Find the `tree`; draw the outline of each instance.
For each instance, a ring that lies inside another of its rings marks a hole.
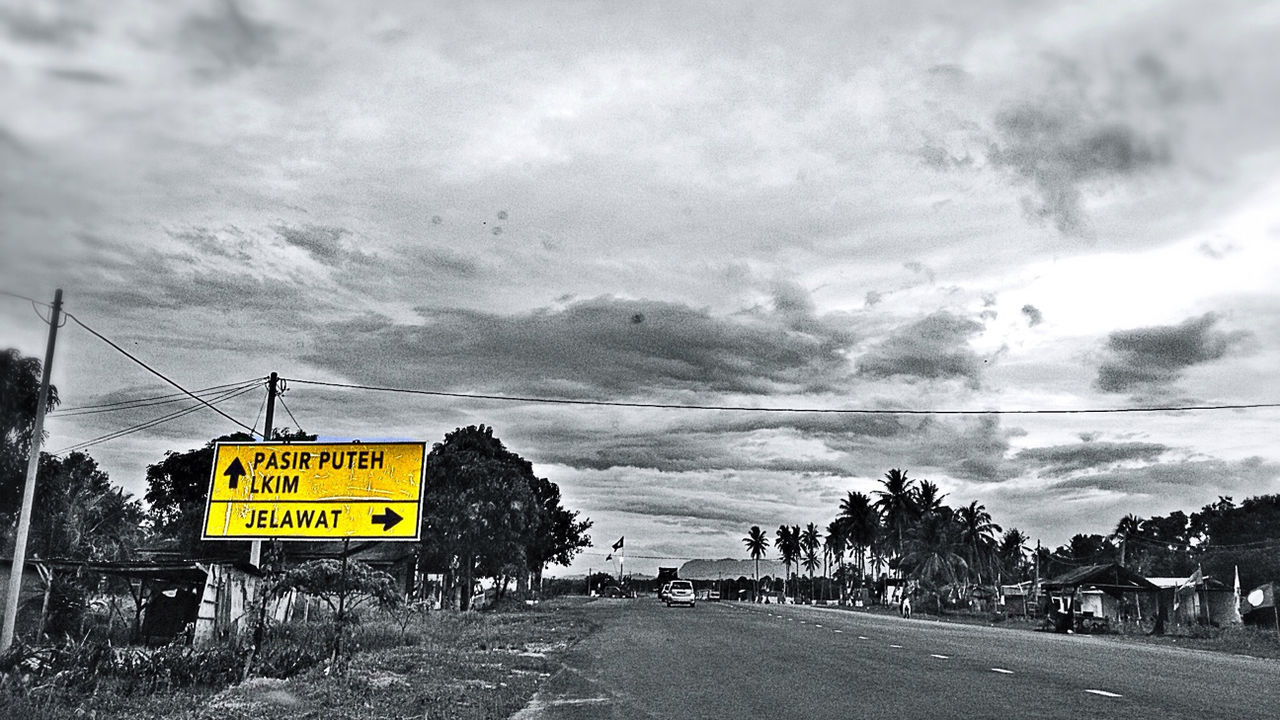
[[[568,566],[576,555],[592,543],[587,532],[592,525],[591,519],[578,520],[579,512],[565,509],[561,504],[560,490],[557,484],[544,478],[533,477],[530,471],[530,487],[540,509],[541,516],[537,531],[526,548],[526,558],[535,585],[540,585],[543,570],[550,564]]]
[[[915,494],[912,480],[908,479],[906,470],[890,469],[881,482],[884,488],[875,492],[876,500],[873,506],[879,511],[882,522],[894,540],[893,550],[900,555],[903,551],[906,530],[915,514]]]
[[[333,622],[331,626],[331,656],[335,661],[340,657],[343,637],[356,609],[361,606],[370,604],[385,608],[396,607],[402,600],[393,578],[385,572],[376,570],[361,562],[352,560],[320,559],[306,562],[284,571],[268,587],[268,598],[279,598],[291,590],[320,598],[333,611]]]
[[[462,581],[459,609],[468,610],[476,577],[498,577],[509,566],[529,567],[528,549],[532,545],[537,547],[542,508],[531,487],[533,476],[531,465],[521,457],[509,451],[487,426],[481,425],[458,429],[446,435],[443,442],[435,444],[427,457],[421,527],[421,556],[429,568]]]
[[[41,557],[99,561],[118,561],[126,559],[141,542],[144,510],[140,503],[124,493],[122,488],[112,486],[107,475],[88,454],[73,452],[64,458],[42,453],[37,479],[36,502],[39,512],[33,514],[30,549]]]
[[[149,517],[153,530],[160,540],[167,542],[173,549],[184,552],[195,552],[202,548],[201,538],[216,442],[253,442],[254,438],[246,433],[235,433],[212,440],[203,447],[181,453],[169,451],[159,463],[148,466],[146,476],[148,487],[143,499],[150,505]],[[312,441],[317,437],[286,428],[275,430],[272,434],[275,439],[290,441]],[[229,549],[228,544],[220,541],[218,550],[223,551],[247,547],[248,543],[235,543]]]
[[[21,356],[16,348],[0,351],[0,523],[6,528],[13,524],[21,504],[22,491],[28,465],[37,407],[42,366],[40,359]],[[50,384],[45,411],[52,410],[60,403],[56,387]]]
[[[972,501],[970,505],[961,507],[955,514],[960,526],[960,539],[965,547],[968,565],[976,574],[977,583],[982,584],[982,568],[993,566],[996,546],[996,535],[1002,531],[1001,527],[993,522],[990,513],[976,501]]]
[[[844,578],[844,553],[848,545],[846,525],[842,519],[838,518],[828,523],[825,541],[825,549],[838,567],[832,574],[837,577]],[[843,580],[839,586],[839,593],[838,602],[843,606],[845,597],[844,586]]]
[[[935,483],[927,480],[921,480],[916,489],[913,508],[917,517],[936,512],[942,511],[944,507],[942,503],[946,496]]]
[[[799,535],[799,542],[804,555],[804,564],[809,573],[809,590],[810,600],[814,600],[814,572],[818,564],[817,551],[821,546],[821,537],[817,526],[813,523],[808,523],[804,530]]]
[[[902,559],[910,574],[924,586],[934,592],[939,612],[943,612],[942,591],[943,584],[956,584],[959,572],[966,568],[966,562],[962,554],[963,547],[959,539],[959,529],[952,518],[942,513],[933,513],[923,517],[907,537],[906,552]]]
[[[840,517],[846,529],[848,542],[855,550],[861,575],[865,575],[866,552],[875,542],[879,524],[879,519],[868,496],[860,492],[849,491],[840,506]]]
[[[786,596],[787,582],[790,578],[790,567],[799,560],[798,527],[794,529],[790,526],[784,524],[779,526],[775,534],[775,547],[784,563],[783,595]]]
[[[1119,562],[1122,566],[1126,565],[1126,551],[1129,539],[1137,537],[1141,534],[1142,519],[1135,515],[1130,513],[1121,518],[1110,538],[1119,542]]]
[[[755,593],[753,600],[759,599],[759,561],[766,554],[769,544],[769,540],[765,532],[761,530],[759,526],[752,526],[747,537],[744,538],[743,541],[750,555],[755,561]]]
[[[1027,546],[1029,539],[1026,535],[1016,528],[1009,528],[1001,538],[997,552],[1000,564],[1000,571],[1006,577],[1019,582],[1025,578],[1027,564],[1026,560]]]

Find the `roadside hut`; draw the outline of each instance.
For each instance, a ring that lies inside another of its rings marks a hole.
[[[1108,563],[1081,567],[1045,581],[1042,585],[1050,600],[1055,622],[1055,629],[1059,631],[1082,629],[1098,630],[1109,626],[1110,622],[1120,620],[1123,613],[1124,597],[1129,594],[1158,594],[1160,589],[1146,578],[1116,563]]]

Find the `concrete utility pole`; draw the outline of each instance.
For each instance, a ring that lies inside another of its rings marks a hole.
[[[32,432],[27,470],[11,568],[2,626],[0,630],[0,652],[7,650],[13,642],[28,540],[46,408],[49,392],[49,383],[58,327],[60,320],[62,301],[62,289],[56,289],[49,323],[50,327],[37,402],[35,421]]]
[[[263,442],[271,442],[273,433],[274,407],[277,395],[278,379],[278,374],[274,371],[270,373],[263,434]],[[252,540],[251,543],[249,563],[257,568],[261,563],[261,556],[262,540]]]

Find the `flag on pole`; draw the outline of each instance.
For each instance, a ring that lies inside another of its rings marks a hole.
[[[1229,621],[1233,624],[1237,624],[1242,622],[1241,604],[1242,602],[1240,578],[1237,565],[1235,570],[1233,596],[1232,613]]]
[[[621,549],[624,545],[625,536],[619,538],[619,540],[612,545],[612,550],[617,551]]]

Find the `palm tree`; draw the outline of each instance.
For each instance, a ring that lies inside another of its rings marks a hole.
[[[1118,540],[1120,552],[1119,557],[1119,562],[1123,567],[1126,563],[1126,555],[1127,541],[1131,538],[1136,537],[1141,533],[1142,519],[1131,513],[1121,518],[1111,536],[1112,540]]]
[[[798,560],[798,552],[791,527],[784,524],[779,526],[775,534],[775,547],[784,563],[783,596],[787,595],[787,582],[790,577],[791,564]]]
[[[845,521],[838,518],[828,523],[825,544],[826,551],[839,568],[831,574],[841,579],[839,590],[838,603],[844,605],[844,554],[848,541]]]
[[[860,492],[849,491],[840,506],[840,518],[845,527],[848,542],[855,550],[860,571],[860,578],[865,575],[866,552],[875,541],[879,523],[879,519],[868,496]]]
[[[920,516],[939,511],[943,509],[942,501],[946,496],[935,483],[927,480],[922,480],[915,491],[915,513]]]
[[[743,541],[751,556],[755,561],[755,592],[752,599],[755,600],[759,597],[759,561],[765,554],[769,545],[769,540],[766,534],[757,526],[752,526],[747,537],[744,538]]]
[[[1019,581],[1022,579],[1026,564],[1027,545],[1030,538],[1016,528],[1011,528],[1004,533],[1000,541],[997,552],[1000,562],[1000,571]]]
[[[817,526],[813,523],[808,523],[804,530],[800,535],[799,542],[804,554],[804,564],[809,573],[810,584],[809,585],[810,599],[814,600],[814,570],[818,564],[817,551],[821,546],[821,537]]]
[[[960,525],[961,541],[965,545],[969,566],[976,572],[978,585],[982,585],[982,567],[991,565],[996,545],[996,534],[1002,532],[1002,528],[993,522],[990,514],[976,501],[972,501],[970,505],[963,507],[955,514]]]
[[[924,586],[933,589],[940,614],[943,610],[941,589],[944,584],[956,584],[958,572],[966,569],[966,562],[962,554],[964,548],[959,539],[959,528],[954,520],[942,513],[933,513],[923,517],[920,523],[913,527],[901,563],[910,568],[910,574]]]
[[[914,503],[915,495],[912,480],[908,479],[906,470],[890,469],[881,482],[885,489],[875,491],[876,500],[873,507],[879,512],[884,526],[890,533],[896,544],[893,548],[900,555],[903,550],[905,532],[911,517],[914,513]]]

